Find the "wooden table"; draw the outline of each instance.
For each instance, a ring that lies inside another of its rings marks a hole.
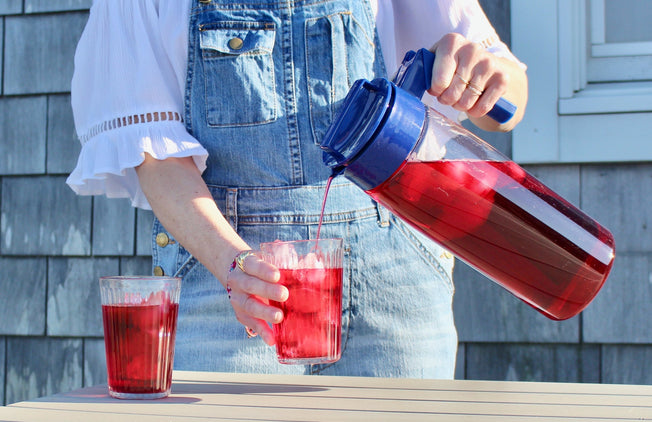
[[[5,421],[87,422],[118,421],[260,421],[475,421],[639,421],[652,420],[652,386],[590,384],[394,379],[314,376],[285,376],[178,371],[174,373],[172,393],[167,399],[144,401],[128,401],[109,398],[106,386],[97,386],[0,407],[0,420]]]

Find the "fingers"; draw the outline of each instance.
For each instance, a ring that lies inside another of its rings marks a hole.
[[[283,318],[283,314],[281,310],[271,305],[267,301],[243,291],[234,289],[229,282],[228,287],[231,306],[232,306],[237,320],[247,328],[260,335],[264,342],[270,346],[275,344],[275,340],[273,332],[268,324],[276,324],[281,322]],[[247,330],[250,338],[252,334]]]
[[[265,320],[257,318],[253,315],[244,311],[232,298],[231,302],[235,312],[237,320],[242,324],[249,338],[259,335],[265,343],[271,346],[275,344],[275,338],[272,330]],[[255,297],[249,296],[252,299],[246,299],[253,302],[257,300]],[[282,312],[281,317],[278,321],[282,320]],[[246,307],[251,305],[243,305]]]
[[[457,67],[456,57],[453,52],[455,48],[451,43],[455,40],[447,40],[443,38],[439,43],[434,46],[431,50],[435,52],[435,59],[433,64],[431,86],[428,92],[439,99],[448,89],[456,87],[454,77]],[[454,94],[450,93],[447,95],[451,96]]]
[[[504,73],[496,73],[484,84],[483,93],[481,97],[479,97],[477,102],[466,110],[467,114],[473,117],[480,117],[486,115],[503,95],[506,91],[508,83],[508,76]]]
[[[472,43],[459,34],[448,34],[432,47],[435,52],[435,60],[433,66],[431,86],[429,93],[437,98],[441,104],[449,105],[474,117],[479,117],[487,113],[504,93],[507,87],[507,73],[498,66],[498,58],[477,43]]]
[[[245,314],[253,318],[262,320],[274,324],[281,322],[283,318],[283,313],[279,308],[272,306],[266,301],[254,295],[248,294],[244,292],[232,290],[231,295],[231,303],[237,314]]]
[[[278,270],[275,266],[264,261],[255,253],[251,251],[247,251],[243,254],[242,252],[239,256],[245,255],[244,259],[242,259],[237,267],[244,273],[268,282],[273,283],[279,282],[280,274]],[[237,257],[235,261],[239,261]]]
[[[234,310],[236,317],[247,329],[248,336],[252,337],[254,332],[260,336],[267,345],[275,345],[274,336],[269,324],[276,324],[282,322],[283,314],[279,308],[270,305],[270,301],[283,302],[288,299],[289,293],[286,287],[279,284],[280,274],[276,267],[262,260],[252,252],[246,251],[237,256],[227,276],[226,288],[230,302]]]
[[[244,326],[243,328],[249,338],[255,337],[259,336],[267,345],[272,346],[275,344],[275,337],[273,332],[269,325],[263,321],[252,318],[245,316],[240,317],[238,314],[237,316],[238,321]]]
[[[280,274],[277,268],[269,263],[265,262],[255,255],[250,255],[242,261],[242,268],[238,268],[230,272],[228,278],[230,282],[231,288],[244,293],[257,296],[261,298],[278,302],[283,302],[288,299],[289,293],[286,287],[279,284]]]

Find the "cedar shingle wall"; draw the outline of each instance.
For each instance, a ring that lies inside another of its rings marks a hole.
[[[72,74],[74,48],[87,18],[91,0],[0,0],[0,64],[3,68],[0,101],[0,402],[6,404],[106,381],[97,278],[102,274],[148,274],[152,213],[133,210],[126,200],[109,200],[103,197],[77,197],[64,183],[75,164],[80,147],[76,137],[69,102],[69,85]],[[581,316],[565,322],[551,322],[463,264],[457,264],[455,310],[460,339],[457,378],[652,384],[652,281],[651,276],[652,238],[648,227],[652,221],[652,164],[529,166],[528,170],[611,229],[617,238],[618,256],[611,278],[597,299]],[[485,9],[503,39],[509,43],[509,0],[484,0]],[[479,133],[507,154],[511,152],[510,135]]]

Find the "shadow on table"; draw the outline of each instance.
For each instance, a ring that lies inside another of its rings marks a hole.
[[[302,393],[324,391],[328,388],[314,386],[283,384],[271,384],[251,383],[243,382],[239,383],[229,382],[190,382],[188,383],[183,382],[172,385],[172,395],[199,394],[277,394]]]
[[[189,382],[180,381],[172,384],[171,395],[167,398],[151,400],[126,400],[109,397],[107,385],[99,385],[35,400],[40,401],[56,402],[58,397],[65,397],[64,401],[70,403],[104,403],[109,401],[118,403],[139,402],[154,402],[164,404],[185,404],[198,402],[203,399],[194,396],[217,394],[233,395],[242,394],[263,394],[267,395],[304,393],[324,391],[329,388],[322,387],[301,385],[248,383],[220,382],[199,382],[195,381]]]

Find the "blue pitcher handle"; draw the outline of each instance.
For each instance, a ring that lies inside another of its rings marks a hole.
[[[432,75],[432,70],[435,58],[435,54],[424,48],[417,51],[408,51],[405,56],[392,82],[399,87],[411,93],[420,99],[428,88],[430,88]],[[509,101],[501,97],[487,115],[499,123],[503,124],[510,120],[516,112],[517,107]]]

